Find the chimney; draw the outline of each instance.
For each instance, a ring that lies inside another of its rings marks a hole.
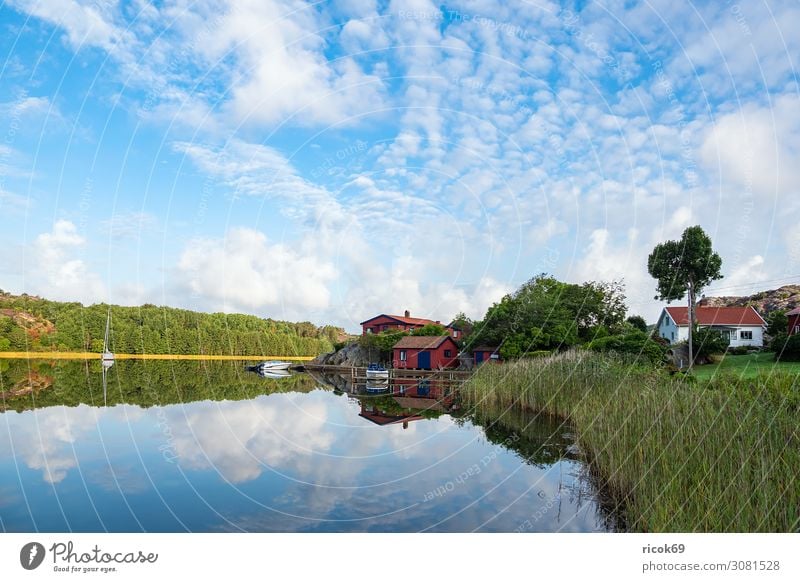
[[[405,310],[404,315],[407,318],[411,317],[410,316],[410,312],[409,310]]]

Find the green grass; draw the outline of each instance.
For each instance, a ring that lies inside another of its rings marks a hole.
[[[785,373],[800,374],[800,362],[775,362],[773,352],[763,352],[758,354],[717,356],[717,363],[694,367],[694,375],[700,380],[708,380],[720,373],[733,375],[743,379],[752,379],[761,374]]]
[[[479,409],[486,407],[542,411],[569,420],[575,428],[579,443],[606,494],[611,497],[630,531],[685,532],[796,532],[800,527],[800,386],[796,375],[779,372],[748,379],[720,374],[707,381],[668,376],[662,371],[627,362],[611,355],[577,351],[531,361],[520,361],[498,366],[483,366],[462,390],[467,403]]]

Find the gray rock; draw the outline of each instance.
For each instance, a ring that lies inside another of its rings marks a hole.
[[[353,342],[346,345],[337,351],[323,354],[312,360],[311,364],[324,365],[331,365],[351,367],[366,367],[372,362],[377,361],[376,354],[370,354],[369,351],[363,348],[357,342]]]

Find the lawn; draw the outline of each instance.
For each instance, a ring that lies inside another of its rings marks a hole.
[[[694,375],[699,379],[709,379],[719,372],[733,374],[741,378],[753,378],[761,371],[767,373],[780,371],[800,374],[800,362],[785,362],[775,363],[773,352],[763,352],[758,354],[717,356],[718,361],[713,364],[694,367]]]

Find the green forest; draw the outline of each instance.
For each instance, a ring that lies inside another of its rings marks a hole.
[[[0,351],[102,352],[107,316],[111,312],[110,350],[116,353],[133,354],[192,354],[250,356],[267,355],[290,356],[314,356],[333,349],[333,344],[345,337],[344,329],[331,326],[317,326],[309,322],[296,323],[266,319],[251,315],[198,312],[149,304],[134,307],[100,304],[86,306],[76,302],[60,302],[27,295],[14,295],[0,291]]]
[[[216,362],[200,361],[119,361],[108,370],[107,390],[104,395],[101,361],[67,361],[49,362],[14,360],[0,361],[0,412],[8,410],[20,411],[57,406],[76,406],[84,404],[93,406],[127,404],[144,408],[199,401],[244,400],[278,392],[308,392],[317,388],[316,380],[305,374],[296,374],[281,380],[265,379],[254,373],[245,371],[241,362],[233,361]]]

